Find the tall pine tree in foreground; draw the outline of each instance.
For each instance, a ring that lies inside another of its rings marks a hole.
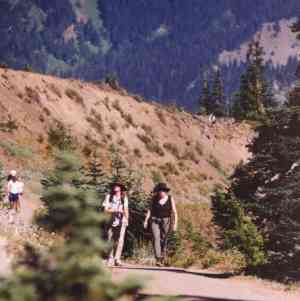
[[[256,129],[258,134],[249,148],[252,155],[251,160],[245,165],[238,167],[233,177],[229,199],[235,198],[246,214],[250,216],[264,238],[265,246],[269,261],[269,267],[272,272],[272,276],[282,277],[283,276],[292,278],[300,276],[300,178],[300,112],[297,110],[288,109],[269,114],[265,122]],[[231,219],[230,213],[226,218]]]
[[[100,256],[104,251],[106,247],[101,238],[101,227],[103,220],[102,215],[97,212],[98,200],[94,194],[77,184],[81,182],[80,161],[74,155],[64,153],[58,157],[56,168],[44,183],[43,201],[46,208],[46,213],[38,218],[39,224],[48,229],[63,234],[65,238],[64,244],[53,248],[45,253],[41,253],[32,246],[27,246],[25,259],[19,265],[12,277],[2,282],[0,288],[0,300],[20,300],[41,301],[45,300],[58,301],[64,300],[73,301],[117,300],[123,296],[135,294],[139,286],[130,281],[116,285],[112,281],[109,274],[104,267]]]
[[[269,87],[265,77],[265,66],[263,57],[265,51],[258,40],[250,42],[247,54],[247,68],[245,74],[242,75],[240,84],[240,88],[235,98],[235,103],[233,107],[233,116],[238,119],[253,119],[251,120],[261,119],[265,114],[267,109],[270,109],[276,106],[276,104],[273,98],[270,87]]]

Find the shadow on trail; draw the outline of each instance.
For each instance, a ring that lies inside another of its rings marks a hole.
[[[129,270],[138,270],[160,272],[160,271],[176,273],[187,274],[191,275],[207,277],[207,278],[222,279],[226,279],[234,276],[234,274],[232,273],[208,273],[202,272],[190,271],[182,269],[170,268],[166,268],[146,267],[135,267],[125,266],[123,267],[118,267],[118,269]]]
[[[185,295],[178,295],[176,296],[172,296],[172,300],[174,300],[178,298],[179,300],[194,301],[248,301],[244,299],[224,299],[201,296]],[[136,297],[135,301],[141,301],[146,300],[149,298],[159,298],[163,297],[165,298],[167,296],[153,295],[145,295],[141,294]]]

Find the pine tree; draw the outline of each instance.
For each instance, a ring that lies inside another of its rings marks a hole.
[[[28,300],[32,301],[49,300],[57,301],[62,300],[79,301],[84,300],[88,301],[99,300],[117,300],[123,296],[134,295],[139,287],[136,283],[130,282],[118,284],[113,283],[103,264],[99,255],[105,251],[105,245],[101,239],[101,226],[104,218],[96,211],[97,199],[93,193],[73,184],[80,182],[80,161],[74,155],[64,154],[58,158],[58,163],[50,178],[56,177],[56,182],[49,181],[52,185],[45,186],[43,200],[48,212],[38,218],[38,222],[49,230],[64,233],[65,239],[63,246],[54,247],[44,255],[32,246],[26,248],[27,255],[13,277],[1,283],[0,300]]]
[[[83,169],[84,183],[85,187],[90,190],[95,191],[100,199],[104,201],[104,196],[109,190],[109,184],[110,179],[108,174],[105,172],[102,164],[96,152],[94,152],[92,157],[88,163],[86,168]]]
[[[291,107],[300,106],[300,65],[299,65],[295,74],[297,79],[294,88],[290,91],[288,99],[288,106]]]
[[[220,70],[216,69],[214,76],[212,87],[211,98],[210,96],[211,105],[210,112],[208,113],[212,113],[218,117],[221,117],[226,115],[227,108],[226,107],[226,99],[224,93],[224,89]]]
[[[209,84],[206,74],[204,77],[203,83],[202,92],[201,96],[199,100],[200,112],[202,112],[206,114],[210,114],[212,111],[211,102],[211,98]]]
[[[233,112],[234,117],[241,119],[258,119],[266,114],[266,109],[271,109],[276,106],[274,99],[264,75],[265,67],[263,58],[264,54],[264,50],[259,41],[259,40],[250,42],[247,54],[247,66],[245,74],[242,75],[241,80],[239,92],[237,93]]]
[[[278,112],[274,112],[268,115],[268,119],[257,129],[258,134],[249,148],[252,154],[251,160],[245,165],[237,169],[234,175],[231,188],[234,196],[238,199],[244,210],[253,217],[253,220],[260,231],[264,235],[265,245],[271,265],[279,271],[291,277],[300,273],[300,252],[299,248],[300,242],[300,191],[299,186],[300,172],[299,168],[300,150],[300,111],[288,109]]]

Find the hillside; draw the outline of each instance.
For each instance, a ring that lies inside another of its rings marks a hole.
[[[212,73],[213,68],[217,63],[221,67],[227,94],[230,94],[238,88],[240,75],[245,68],[243,55],[245,47],[249,41],[259,34],[266,49],[266,60],[269,64],[268,71],[268,78],[279,83],[277,85],[287,87],[292,83],[297,62],[298,44],[295,36],[290,33],[289,25],[300,15],[300,2],[296,0],[271,0],[250,0],[196,1],[168,0],[164,1],[84,0],[49,1],[31,0],[26,1],[4,0],[0,2],[0,32],[2,39],[0,46],[0,63],[6,63],[9,67],[21,69],[28,65],[39,72],[66,77],[70,76],[87,80],[98,80],[111,73],[116,74],[123,86],[130,91],[141,94],[148,99],[153,99],[163,102],[175,102],[191,110],[197,110],[203,72]]]
[[[247,124],[237,124],[230,120],[218,120],[215,126],[210,126],[207,117],[199,117],[177,109],[143,101],[138,97],[129,95],[125,90],[116,91],[105,85],[88,83],[71,79],[63,79],[37,74],[6,69],[0,69],[0,158],[6,169],[23,167],[23,175],[31,179],[51,166],[52,149],[49,145],[49,128],[56,129],[58,125],[64,125],[76,140],[76,146],[86,159],[95,148],[100,154],[105,168],[109,169],[109,150],[112,145],[119,148],[122,156],[130,166],[145,176],[145,187],[148,191],[152,186],[154,180],[163,179],[169,183],[178,199],[188,201],[206,201],[210,191],[216,183],[226,186],[226,177],[241,160],[246,160],[248,156],[246,145],[254,134]],[[36,184],[31,184],[32,193],[38,188]]]

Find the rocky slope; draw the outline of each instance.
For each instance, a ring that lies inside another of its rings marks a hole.
[[[115,73],[127,89],[143,95],[147,98],[163,101],[172,101],[191,109],[198,109],[198,100],[200,92],[203,72],[212,73],[213,66],[217,64],[221,66],[227,94],[238,88],[240,74],[244,68],[243,59],[238,56],[236,60],[231,60],[237,56],[231,52],[244,51],[245,46],[257,33],[261,34],[266,50],[266,60],[270,59],[269,70],[269,78],[287,86],[292,82],[297,60],[295,38],[290,34],[288,25],[300,15],[300,2],[296,0],[283,1],[279,0],[229,0],[219,1],[192,0],[188,1],[174,0],[131,1],[127,0],[54,0],[50,1],[32,0],[23,1],[17,0],[1,0],[0,5],[0,32],[2,39],[0,45],[0,63],[4,62],[14,68],[22,68],[28,64],[36,71],[63,76],[71,76],[92,80],[98,80],[110,73]]]
[[[129,95],[125,90],[116,91],[107,86],[25,72],[0,69],[0,158],[6,169],[12,168],[23,169],[23,175],[33,180],[30,188],[33,194],[40,190],[37,184],[40,173],[51,167],[51,153],[49,143],[49,128],[56,129],[58,125],[64,125],[76,140],[76,144],[83,157],[87,157],[96,149],[100,154],[104,167],[109,169],[110,159],[110,149],[112,145],[120,149],[120,153],[130,166],[145,176],[145,187],[149,190],[155,180],[163,179],[169,183],[180,200],[193,201],[207,200],[210,192],[215,184],[226,185],[226,178],[237,163],[248,158],[246,146],[253,134],[248,124],[235,124],[232,120],[218,120],[215,125],[210,125],[206,117],[195,116],[172,107],[167,107],[142,101],[138,97]]]

